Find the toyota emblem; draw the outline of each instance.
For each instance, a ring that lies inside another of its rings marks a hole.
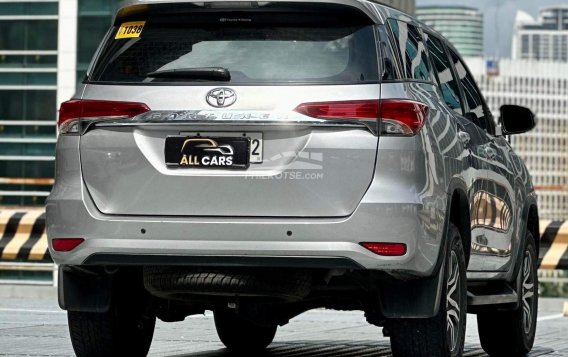
[[[231,89],[227,88],[215,88],[207,93],[206,100],[208,104],[212,106],[217,108],[221,108],[228,107],[235,103],[236,99],[237,99],[235,91]]]

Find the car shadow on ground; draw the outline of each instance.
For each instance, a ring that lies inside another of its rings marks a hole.
[[[369,342],[325,341],[313,341],[305,342],[300,341],[296,342],[278,342],[271,344],[265,352],[253,355],[247,353],[247,357],[284,357],[288,356],[317,357],[331,357],[340,356],[367,357],[390,356],[390,346],[386,343]],[[232,353],[225,349],[217,349],[215,350],[185,354],[172,355],[169,357],[224,357],[243,356],[236,353]],[[478,346],[472,345],[466,345],[464,356],[472,357],[475,356],[487,356],[483,350]],[[540,356],[553,352],[553,350],[536,347],[529,356]]]
[[[280,342],[271,344],[265,352],[252,355],[247,353],[247,357],[273,357],[277,356],[282,357],[290,356],[315,357],[334,357],[338,356],[369,357],[390,356],[390,345],[371,341],[367,342],[329,341],[313,341],[305,342],[299,341],[297,342]],[[173,355],[169,357],[229,357],[242,356],[242,354],[232,353],[225,349],[214,350],[187,354]],[[478,346],[472,345],[466,345],[464,355],[468,357],[481,356],[487,356],[483,350]],[[554,350],[547,348],[535,347],[529,356],[533,357],[551,354]]]

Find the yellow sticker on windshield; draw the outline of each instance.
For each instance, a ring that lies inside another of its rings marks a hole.
[[[145,21],[137,21],[135,22],[128,22],[122,23],[116,34],[115,39],[132,38],[139,38],[145,24]]]

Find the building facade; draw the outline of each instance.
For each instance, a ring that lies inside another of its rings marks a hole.
[[[378,0],[376,1],[395,8],[400,10],[409,14],[414,14],[415,12],[416,4],[416,0]]]
[[[110,24],[118,0],[36,0],[18,1],[2,0],[0,4],[0,206],[28,206],[43,205],[53,182],[56,134],[56,120],[58,103],[68,99],[74,94],[77,83],[83,75],[94,51]]]
[[[534,19],[527,13],[520,11],[517,14],[515,22],[515,30],[512,49],[512,59],[519,59],[559,61],[568,62],[568,5],[557,6],[544,8],[540,12],[538,19]]]
[[[53,170],[53,153],[55,142],[55,130],[54,126],[57,76],[58,6],[57,1],[26,2],[4,2],[0,2],[0,203],[34,204],[38,198],[36,194],[43,195],[42,189],[45,182],[49,185]],[[46,178],[46,182],[28,180],[29,177]]]
[[[500,106],[504,104],[515,104],[529,107],[537,116],[537,126],[531,132],[510,137],[512,145],[525,162],[532,176],[539,198],[539,211],[541,219],[566,219],[568,215],[568,107],[566,103],[568,96],[568,63],[545,61],[513,60],[501,60],[499,75],[487,74],[487,61],[481,58],[466,58],[468,65],[475,76],[492,112],[498,119]]]
[[[436,30],[446,37],[457,49],[463,56],[483,56],[483,15],[478,9],[464,6],[421,6],[416,8],[416,15],[418,19]]]

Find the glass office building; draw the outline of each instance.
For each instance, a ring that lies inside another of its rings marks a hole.
[[[58,103],[72,96],[77,83],[81,80],[98,43],[110,25],[119,0],[43,0],[9,1],[3,0],[0,4],[0,206],[32,206],[43,205],[53,183],[57,109]]]
[[[424,6],[416,8],[416,15],[418,19],[435,29],[447,38],[456,48],[462,56],[469,57],[483,56],[483,15],[478,9],[464,6]]]
[[[77,26],[78,32],[77,51],[77,65],[76,76],[77,82],[81,82],[94,53],[102,38],[108,30],[115,12],[120,1],[116,0],[78,0],[78,21]]]
[[[568,62],[568,5],[548,7],[541,9],[538,19],[535,19],[525,12],[519,11],[515,21],[515,33],[513,37],[512,55],[514,59],[544,60]]]
[[[54,167],[55,126],[56,106],[58,42],[58,1],[46,0],[32,2],[4,1],[0,2],[0,205],[33,205],[42,203],[50,188]]]

